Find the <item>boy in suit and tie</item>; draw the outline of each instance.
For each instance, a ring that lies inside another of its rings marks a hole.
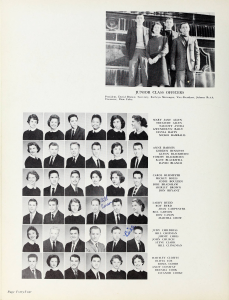
[[[100,209],[100,200],[97,198],[96,198],[91,201],[91,203],[92,213],[89,213],[87,216],[87,224],[105,224],[105,215]]]
[[[143,228],[140,226],[135,226],[134,231],[134,238],[128,241],[127,242],[127,252],[145,252],[145,246],[143,242],[141,240],[143,232]]]
[[[96,226],[92,226],[89,231],[90,239],[90,240],[86,242],[86,252],[105,252],[105,248],[104,244],[98,242],[99,239],[101,235],[101,230],[100,228]]]
[[[126,216],[120,213],[122,206],[122,200],[118,198],[116,198],[112,200],[112,204],[113,210],[111,213],[107,214],[107,224],[126,224]]]
[[[100,160],[99,157],[101,150],[101,144],[98,142],[94,142],[91,147],[92,151],[92,157],[86,161],[86,168],[105,168],[105,164],[104,161]]]
[[[58,241],[57,240],[57,239],[59,235],[60,229],[56,227],[51,227],[50,230],[50,238],[44,241],[43,244],[43,252],[64,252],[64,248],[62,243]]]
[[[22,271],[22,279],[41,279],[42,277],[42,276],[41,272],[37,269],[36,270],[36,265],[38,261],[38,256],[35,254],[29,254],[28,257],[29,267],[23,270]]]
[[[109,252],[126,252],[126,242],[125,242],[120,238],[121,236],[121,228],[117,226],[114,226],[111,230],[112,235],[113,237],[113,241],[109,242],[108,243],[106,247],[106,251]]]
[[[139,171],[135,171],[133,174],[133,178],[135,186],[129,189],[128,194],[128,196],[148,196],[148,188],[143,185],[142,183],[143,177],[143,173]]]
[[[42,214],[41,214],[37,212],[37,208],[38,204],[36,199],[30,199],[28,202],[28,204],[29,214],[25,215],[23,218],[23,224],[42,224]]]
[[[60,178],[59,179],[59,175],[58,171],[54,170],[51,170],[49,173],[49,177],[51,185],[48,187],[44,188],[44,196],[64,196],[64,187],[61,186],[58,182]]]
[[[66,188],[65,189],[65,196],[84,196],[83,190],[77,186],[80,180],[80,172],[77,170],[73,170],[70,175],[71,184]]]
[[[79,238],[79,234],[80,236],[79,228],[75,226],[70,228],[70,237],[72,241],[72,242],[67,243],[65,246],[65,252],[85,252],[85,242],[84,242]]]
[[[78,268],[78,267],[80,263],[80,256],[76,254],[72,254],[70,257],[70,268],[66,270],[65,271],[65,279],[85,279],[85,274],[81,271]]]
[[[76,114],[72,114],[68,116],[68,120],[71,126],[71,129],[67,130],[65,136],[65,140],[85,140],[85,129],[84,129],[79,126],[78,125],[78,116]]]
[[[73,157],[68,158],[67,161],[66,168],[85,168],[85,157],[83,157],[80,153],[80,144],[76,142],[72,142],[70,145],[70,149],[72,156]]]
[[[101,257],[97,254],[96,254],[91,257],[91,268],[86,274],[86,279],[105,279],[105,275],[101,272],[99,270],[101,259]]]
[[[58,208],[58,199],[54,198],[52,198],[48,201],[49,207],[50,212],[44,216],[44,224],[64,224],[64,214],[59,211]]]
[[[59,149],[59,145],[57,143],[53,142],[52,141],[49,145],[49,150],[51,155],[49,157],[45,158],[44,163],[44,168],[64,168],[64,158],[58,154]]]
[[[146,157],[143,153],[143,147],[142,143],[138,142],[137,142],[133,144],[133,149],[135,156],[135,157],[131,159],[130,169],[131,168],[148,168],[148,157]]]

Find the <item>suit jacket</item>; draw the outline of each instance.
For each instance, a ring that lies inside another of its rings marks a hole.
[[[51,156],[50,156],[46,158],[45,157],[44,164],[44,168],[64,168],[64,158],[58,154],[57,154],[55,158],[54,163],[52,164],[49,163],[50,161]]]
[[[64,224],[64,214],[58,210],[53,220],[51,220],[51,212],[45,215],[44,218],[44,224]]]
[[[64,187],[62,187],[62,186],[58,184],[55,192],[53,196],[64,196]],[[51,191],[51,186],[44,188],[44,196],[51,196],[50,189]]]
[[[175,65],[176,67],[176,71],[183,71],[185,70],[186,62],[187,60],[188,67],[191,72],[195,71],[195,66],[201,67],[200,66],[200,55],[199,50],[198,43],[195,37],[193,37],[189,36],[188,38],[187,47],[185,44],[183,39],[180,35],[179,37],[173,40],[172,48],[171,53],[171,65]]]
[[[86,274],[86,279],[96,279],[96,277],[93,271],[90,269]],[[105,279],[105,275],[101,272],[99,272],[100,279]]]
[[[35,279],[34,276],[34,275],[31,270],[29,266],[28,268],[27,268],[23,270],[22,271],[22,279]],[[40,271],[36,269],[36,273],[37,279],[41,279],[42,277],[41,273]]]
[[[86,252],[92,252],[97,253],[97,249],[95,245],[93,244],[91,240],[90,240],[86,242]],[[104,244],[98,242],[98,252],[105,252],[105,248]]]
[[[80,153],[78,157],[76,161],[77,162],[73,161],[73,157],[71,157],[67,159],[66,168],[85,168],[85,157],[83,157]]]
[[[97,218],[95,223],[93,223],[93,213],[88,214],[87,217],[87,224],[105,224],[105,214],[101,211],[100,211]]]
[[[114,243],[113,241],[109,242],[108,243],[106,247],[106,252],[126,252],[126,242],[124,242],[124,241],[120,239],[115,248],[113,250],[113,243]]]
[[[147,158],[144,154],[138,166],[138,168],[148,168],[148,156]],[[131,160],[130,168],[135,168],[135,165],[137,157],[133,157]]]
[[[126,45],[127,53],[130,61],[133,58],[136,46],[137,40],[137,26],[135,26],[130,28],[129,28],[127,33],[126,40]],[[147,46],[149,39],[149,28],[143,26],[143,38],[145,46]]]
[[[83,190],[82,189],[78,187],[78,192],[75,192],[72,187],[71,184],[66,188],[65,189],[65,196],[84,196]]]
[[[143,185],[141,185],[141,186],[138,190],[136,194],[136,196],[148,196],[148,188]],[[130,188],[128,192],[128,196],[132,196],[134,188],[133,186],[132,188]]]
[[[91,157],[90,159],[86,160],[86,168],[98,168],[93,158]],[[103,161],[99,159],[100,167],[101,168],[105,168],[105,164],[104,161]]]
[[[37,212],[36,213],[32,221],[32,224],[42,224],[42,218],[43,220],[42,214],[41,214]],[[28,214],[24,216],[23,219],[23,224],[30,224],[30,214]]]
[[[75,248],[74,252],[85,252],[85,242],[83,242],[83,241],[79,239],[79,240],[76,247]],[[71,252],[72,244],[72,242],[70,242],[66,244],[65,247],[65,252]]]
[[[65,140],[85,140],[85,129],[84,129],[79,126],[78,126],[76,130],[75,134],[72,138],[72,129],[69,129],[67,132],[66,130],[65,136]]]
[[[53,252],[52,250],[52,246],[50,240],[51,239],[48,239],[44,241],[43,244],[43,252]],[[58,241],[56,241],[56,252],[64,252],[64,248],[62,243]]]
[[[116,224],[116,222],[114,212],[110,212],[112,213],[107,214],[107,224]],[[120,223],[118,224],[126,224],[126,217],[122,214],[120,214]]]
[[[73,271],[72,268],[68,268],[70,269],[65,270],[65,279],[76,279]],[[77,279],[85,279],[85,275],[82,271],[78,270],[78,275]]]
[[[130,239],[132,240],[127,241],[127,252],[145,252],[145,246],[143,242],[141,240],[140,251],[138,251],[138,249],[137,245],[135,241],[135,239]]]

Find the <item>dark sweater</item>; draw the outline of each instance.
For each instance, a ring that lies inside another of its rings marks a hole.
[[[112,185],[111,184],[108,188],[107,186],[107,196],[123,196],[125,195],[125,191],[122,187],[116,188]]]
[[[29,242],[27,243],[23,246],[23,252],[40,252],[40,250],[39,245],[35,243],[34,244],[30,244]]]
[[[134,133],[136,132],[131,132],[129,136],[129,140],[148,140],[148,136],[146,132],[144,131],[143,130],[140,134]]]
[[[70,215],[72,216],[67,216],[65,219],[65,224],[85,224],[85,218],[83,216],[79,215],[80,216],[76,216]]]
[[[120,132],[121,131],[116,132],[114,129],[110,129],[107,133],[107,140],[125,140],[125,133],[124,131]]]
[[[23,133],[23,140],[43,140],[43,132],[41,130],[37,129],[33,130],[35,131],[28,130]]]
[[[25,168],[42,168],[42,163],[40,158],[34,158],[30,156],[26,158],[25,163]]]
[[[62,132],[59,130],[55,132],[47,132],[45,135],[45,140],[64,140],[64,136],[63,132]]]
[[[47,271],[45,277],[45,279],[64,279],[64,277],[61,271],[59,270],[55,270],[55,271],[51,269],[52,270]]]
[[[86,140],[106,140],[106,132],[102,129],[98,132],[89,131],[87,136]]]
[[[115,160],[110,160],[108,164],[108,168],[127,168],[127,164],[125,160],[123,158],[121,159],[117,159],[119,160],[113,159]]]
[[[22,191],[22,195],[25,196],[40,196],[41,194],[41,192],[39,188],[34,189],[30,189],[26,186],[25,186]]]
[[[129,216],[128,219],[127,223],[130,224],[147,224],[148,222],[148,218],[144,215],[139,215],[138,217],[133,214]]]
[[[119,271],[121,272],[116,271],[118,272],[114,272],[113,270],[110,270],[110,271],[106,273],[106,279],[126,279],[126,272],[122,270]]]

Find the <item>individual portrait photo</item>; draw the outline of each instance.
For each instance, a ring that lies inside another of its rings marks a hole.
[[[79,253],[81,254],[69,253],[65,253],[65,269],[64,273],[65,279],[85,279],[86,263],[86,261],[85,254]]]
[[[63,196],[61,197],[44,197],[44,224],[64,224],[64,198]]]
[[[44,168],[64,168],[65,161],[64,156],[65,151],[64,150],[64,141],[51,141],[53,142],[48,141],[44,141]]]
[[[86,202],[84,197],[65,197],[65,224],[85,224],[86,208]]]
[[[137,254],[127,253],[127,270],[129,270],[127,273],[127,279],[144,279],[146,280],[148,276],[147,271],[147,254],[145,253]]]
[[[127,206],[128,204],[128,216],[127,223],[130,224],[148,224],[148,198],[146,197],[142,197],[136,196],[138,197],[128,197]]]
[[[108,160],[108,168],[116,168],[118,169],[123,168],[127,168],[127,143],[126,141],[116,142],[109,141],[107,142],[107,146],[108,152],[107,150]]]
[[[65,248],[65,252],[85,252],[85,227],[84,225],[80,225],[76,224],[78,225],[65,225],[65,242],[66,240]]]
[[[106,173],[104,169],[96,170],[86,169],[86,196],[104,196],[104,187],[103,187],[106,181],[106,177],[105,175]]]
[[[86,279],[96,279],[100,280],[105,279],[105,254],[103,253],[96,254],[88,253],[86,255],[86,270],[88,270],[86,273]]]
[[[88,158],[86,161],[86,168],[95,168],[93,169],[105,168],[106,164],[106,153],[107,155],[106,148],[106,141],[91,141],[87,141],[86,144],[86,158]]]
[[[66,128],[65,136],[65,140],[85,140],[85,113],[66,113],[65,116],[65,130]]]
[[[101,205],[101,200],[100,198],[92,197],[87,197],[86,200],[87,218],[86,223],[89,224],[105,224],[106,222],[106,214],[103,212],[105,211]]]
[[[54,114],[56,113],[51,114],[49,113],[45,113],[44,116],[44,122],[45,136],[45,140],[64,140],[64,113],[60,113]]]
[[[85,168],[85,141],[65,141],[65,150],[66,164],[66,168]]]
[[[25,252],[42,252],[42,225],[23,225],[22,228],[22,241],[23,247],[22,251]]]
[[[41,197],[32,198],[30,197],[23,197],[22,202],[23,222],[23,224],[42,224],[43,222],[43,198]]]
[[[107,238],[106,237],[107,243],[106,248],[106,252],[126,252],[126,238],[124,234],[124,233],[126,229],[126,225],[119,224],[117,225],[110,225],[110,224],[106,226]]]
[[[22,253],[22,279],[42,279],[42,272],[39,270],[42,270],[42,254],[40,253],[29,253],[31,254],[26,253]]]
[[[148,230],[148,226],[146,225],[134,225],[125,230],[125,234],[127,237],[127,252],[147,252],[147,242]]]
[[[131,169],[133,170],[128,170],[128,175],[129,173],[128,180],[128,186],[130,187],[128,190],[128,196],[133,196],[131,197],[140,196],[148,196],[148,170],[146,169],[136,169],[138,170]]]
[[[44,171],[44,187],[45,185],[44,192],[44,196],[64,196],[64,188],[62,184],[64,184],[64,171],[63,169],[53,170],[54,169],[50,170],[46,169]]]
[[[121,197],[125,196],[126,186],[127,173],[126,169],[116,170],[118,169],[113,169],[111,170],[107,170],[107,179],[108,185],[110,181],[110,185],[107,188],[107,196],[114,196],[112,197],[118,196],[116,197]]]
[[[23,183],[22,196],[41,196],[41,191],[43,187],[42,185],[43,181],[43,170],[41,169],[35,169],[37,170],[31,169],[23,169]]]
[[[64,248],[63,243],[65,239],[64,225],[58,225],[60,224],[56,225],[45,225],[43,228],[43,236],[45,240],[43,242],[43,252],[64,252]]]
[[[85,231],[86,229],[86,239],[87,241],[85,247],[86,245],[86,252],[105,252],[106,236],[106,226],[104,225],[96,225],[90,226],[92,225],[87,225]],[[89,240],[87,240],[87,233],[89,236]]]
[[[43,256],[44,263],[43,267],[44,273],[45,274],[44,279],[64,279],[64,254],[62,253],[56,253],[58,254],[50,253],[44,253]]]
[[[127,213],[127,202],[126,198],[122,197],[109,197],[108,199],[110,204],[106,207],[106,211],[107,215],[106,217],[107,221],[107,224],[126,224],[127,222],[127,217],[126,219]]]
[[[107,128],[111,128],[107,131],[107,140],[113,140],[117,141],[122,140],[126,140],[126,130],[127,114],[125,113],[120,113],[114,114],[108,113],[107,116]]]
[[[106,273],[106,279],[126,279],[126,253],[107,253],[106,256],[106,270],[110,270]]]
[[[38,140],[43,140],[43,113],[35,113],[37,114],[31,113],[24,113],[23,116],[23,140],[27,140],[31,141]]]
[[[65,192],[65,196],[74,196],[78,197],[80,196],[84,196],[85,178],[85,170],[83,169],[65,169],[65,187],[66,185]]]
[[[94,141],[101,140],[106,140],[106,115],[105,113],[99,114],[95,114],[87,113],[86,116],[86,123],[87,133],[86,140],[96,140]]]
[[[130,162],[129,167],[137,169],[138,168],[148,168],[148,141],[128,141],[128,156],[130,160]]]
[[[43,154],[43,141],[23,141],[23,163],[24,161],[23,167],[26,168],[36,169],[37,168],[42,168]]]
[[[134,114],[128,114],[128,124],[129,140],[148,140],[148,114],[140,114],[142,115]]]

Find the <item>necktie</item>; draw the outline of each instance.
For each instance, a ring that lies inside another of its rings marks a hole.
[[[31,213],[30,215],[30,224],[32,224],[33,219],[33,215]]]
[[[99,252],[98,245],[98,243],[95,244],[96,248],[96,252]]]
[[[117,214],[117,224],[120,224],[120,216],[121,215]]]
[[[96,278],[97,279],[99,279],[99,276],[97,271]]]
[[[115,252],[115,249],[117,244],[114,242],[113,245],[113,250],[111,251]]]
[[[137,187],[135,187],[133,193],[132,197],[133,196],[136,196],[137,191]]]
[[[56,248],[54,240],[53,243],[53,252],[56,252]]]
[[[75,135],[75,132],[76,131],[72,130],[72,139]]]
[[[94,224],[96,224],[97,218],[96,213],[94,216]]]
[[[36,275],[35,270],[32,270],[33,274],[35,279],[37,279]]]
[[[75,187],[75,193],[78,194],[78,187]]]
[[[76,270],[75,270],[74,269],[74,273],[76,280],[78,276],[78,274]]]
[[[138,164],[139,162],[138,158],[136,159],[135,168],[138,168]]]
[[[100,167],[99,163],[99,159],[97,159],[97,167],[99,168]]]
[[[55,188],[52,188],[52,196],[54,196],[55,190]]]
[[[51,220],[52,222],[54,218],[54,214],[51,214]]]
[[[141,244],[142,243],[138,242],[138,252],[141,252]]]
[[[74,248],[75,244],[73,243],[72,242],[72,247],[71,252],[74,252]]]
[[[54,157],[51,157],[51,159],[50,164],[53,165],[54,163]]]

